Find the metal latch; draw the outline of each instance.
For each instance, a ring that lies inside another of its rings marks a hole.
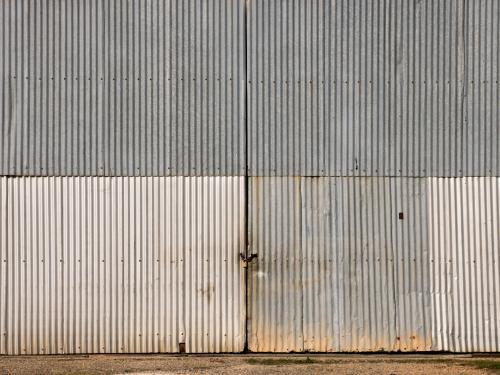
[[[248,267],[248,263],[252,261],[254,259],[258,257],[258,254],[254,254],[248,255],[241,253],[240,254],[240,258],[243,263],[243,267],[245,268]]]

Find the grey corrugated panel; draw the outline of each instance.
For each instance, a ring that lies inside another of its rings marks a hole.
[[[498,85],[500,73],[500,4],[495,0],[352,1],[346,0],[250,0],[248,22],[249,168],[252,176],[500,176]]]
[[[244,0],[159,0],[135,1],[114,0],[70,1],[4,0],[0,5],[0,174],[19,175],[156,176],[242,175],[245,171],[244,95],[245,91],[244,52]]]
[[[244,179],[234,177],[155,177],[133,178],[111,177],[70,177],[26,178],[0,178],[0,253],[1,257],[0,280],[0,354],[17,354],[178,352],[180,342],[186,343],[186,352],[233,352],[243,350],[245,339],[245,305],[243,273],[240,266],[239,253],[245,250]]]
[[[427,232],[426,201],[426,181],[422,179],[384,178],[252,178],[251,183],[251,249],[259,255],[257,262],[250,267],[249,290],[250,300],[249,335],[249,349],[257,351],[391,351],[430,350],[431,344],[429,270],[428,253],[425,249]],[[399,220],[398,213],[403,212],[404,220]]]
[[[438,350],[494,352],[500,351],[500,178],[465,178],[463,179],[432,179],[428,180],[429,198],[429,226],[431,261],[431,283],[433,314],[433,349]]]

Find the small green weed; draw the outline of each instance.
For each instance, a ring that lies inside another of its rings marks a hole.
[[[310,358],[311,357],[306,357],[305,359],[301,358],[250,358],[245,361],[249,364],[256,365],[278,366],[289,365],[312,364],[321,363],[321,361],[317,361]]]
[[[461,363],[464,365],[470,366],[474,367],[478,369],[487,370],[493,373],[496,373],[500,374],[500,361],[490,360],[485,359],[483,360],[473,360]]]

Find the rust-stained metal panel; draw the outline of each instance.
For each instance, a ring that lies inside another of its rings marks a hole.
[[[425,179],[383,178],[252,178],[251,182],[250,211],[251,215],[250,244],[252,251],[259,254],[258,260],[250,267],[249,288],[250,313],[249,320],[249,350],[282,352],[291,351],[394,351],[429,350],[431,346],[429,270],[428,253],[425,249],[427,235]],[[401,212],[405,220],[398,219]]]
[[[245,175],[245,156],[244,95],[245,91],[244,50],[244,0],[64,0],[2,0],[0,4],[0,174],[31,176],[159,176]]]
[[[490,352],[499,351],[500,321],[500,262],[500,178],[379,178],[373,177],[311,178],[251,178],[250,191],[250,249],[259,256],[249,269],[249,350],[282,352],[295,351],[339,352],[364,351],[423,351]]]
[[[249,303],[248,316],[248,349],[257,352],[276,352],[303,351],[302,305],[303,301],[302,290],[302,280],[301,215],[300,178],[252,178],[250,182],[249,213],[249,248],[252,253],[257,253],[258,257],[250,263],[248,270],[248,299]]]
[[[497,0],[386,0],[248,0],[248,33],[249,173],[253,176],[438,176],[500,176],[499,82],[500,78],[500,4]]]
[[[8,243],[7,239],[7,235],[9,228],[7,221],[7,178],[3,177],[0,177],[0,256],[0,280],[0,301],[6,301],[8,290],[5,286],[7,281],[7,264],[4,255]],[[0,305],[0,353],[3,353],[3,344],[5,343],[5,339],[3,335],[7,332],[7,323],[5,307]]]
[[[431,348],[430,324],[429,255],[425,245],[427,241],[426,188],[425,179],[389,178],[332,178],[328,179],[301,179],[303,264],[302,271],[303,299],[304,349],[311,351],[425,351]]]
[[[245,249],[244,208],[244,179],[235,177],[173,178],[70,177],[24,178],[0,178],[0,354],[124,353],[178,352],[180,343],[184,343],[187,352],[237,352],[243,350],[245,339],[245,312],[244,281],[238,254]]]

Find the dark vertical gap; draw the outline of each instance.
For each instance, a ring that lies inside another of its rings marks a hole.
[[[248,92],[247,67],[249,53],[248,48],[248,18],[249,4],[250,0],[244,0],[243,17],[243,69],[244,91],[243,105],[244,137],[244,161],[245,165],[244,186],[244,197],[245,201],[244,208],[244,244],[245,248],[244,250],[246,259],[249,255],[249,250],[251,247],[249,239],[250,237],[250,221],[248,217],[250,210],[249,197],[250,199],[250,184],[248,156],[249,149],[248,144],[249,133],[248,118],[248,109],[249,105],[248,100],[249,96]],[[248,263],[244,269],[244,277],[245,283],[244,287],[245,291],[245,312],[244,343],[243,352],[249,352],[248,344],[249,326],[248,322],[249,312],[249,280]]]

